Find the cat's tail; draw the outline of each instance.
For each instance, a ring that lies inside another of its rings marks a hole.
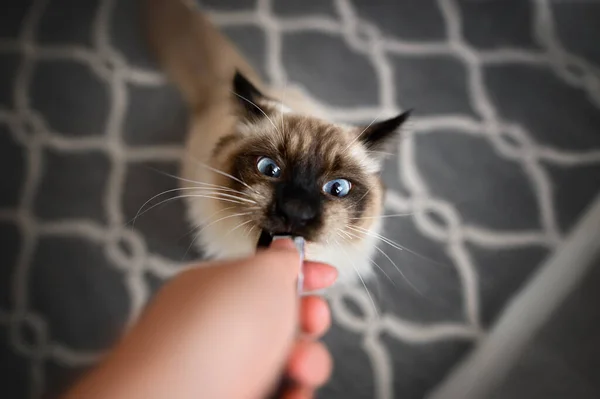
[[[192,0],[141,0],[143,18],[146,38],[151,49],[155,54],[159,63],[169,77],[178,87],[190,105],[195,108],[202,107],[219,97],[229,95],[235,71],[238,70],[258,86],[263,86],[258,75],[245,60],[234,46],[199,10]]]

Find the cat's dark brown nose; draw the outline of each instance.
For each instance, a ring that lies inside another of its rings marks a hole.
[[[285,224],[290,226],[292,229],[306,226],[309,223],[317,217],[317,209],[309,202],[298,199],[284,199],[277,202],[276,211],[279,217],[282,218]]]

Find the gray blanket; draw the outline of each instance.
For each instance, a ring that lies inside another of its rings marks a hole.
[[[385,237],[381,242],[376,281],[343,290],[332,298],[335,325],[325,339],[335,358],[334,378],[319,394],[324,398],[423,398],[488,331],[508,300],[521,288],[536,267],[561,241],[600,187],[600,3],[589,1],[489,1],[211,0],[201,4],[270,82],[302,88],[337,120],[366,124],[400,109],[415,108],[414,118],[397,151],[386,164],[384,176],[388,189]],[[20,399],[55,395],[98,360],[127,324],[132,322],[161,283],[176,273],[184,261],[201,258],[192,245],[193,235],[180,200],[166,202],[134,218],[144,201],[174,186],[185,133],[186,113],[181,98],[158,70],[139,35],[135,0],[11,0],[3,4],[0,34],[0,397]]]

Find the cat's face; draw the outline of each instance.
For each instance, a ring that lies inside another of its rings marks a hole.
[[[245,226],[259,232],[262,228],[271,233],[299,235],[312,242],[326,242],[339,239],[353,240],[357,234],[346,226],[359,226],[366,227],[381,213],[383,190],[379,177],[382,151],[395,135],[396,130],[409,115],[403,114],[393,119],[373,124],[367,128],[344,126],[282,110],[279,104],[266,98],[238,73],[234,82],[234,89],[240,100],[240,122],[235,133],[222,139],[215,148],[213,155],[214,166],[232,175],[235,179],[223,177],[218,180],[220,184],[242,193],[239,197],[248,199],[239,211],[250,210],[243,218],[248,220]]]

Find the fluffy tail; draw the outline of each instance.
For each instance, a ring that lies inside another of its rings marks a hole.
[[[192,0],[141,0],[146,38],[151,49],[155,54],[159,62],[170,78],[178,87],[192,108],[199,108],[221,96],[229,96],[236,68],[258,86],[263,86],[258,75],[245,60],[234,46],[197,8]]]

